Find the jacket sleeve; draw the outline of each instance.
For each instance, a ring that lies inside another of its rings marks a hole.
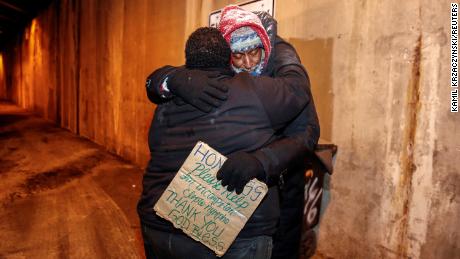
[[[309,78],[307,73],[301,64],[298,56],[295,50],[291,45],[279,38],[275,46],[274,67],[274,71],[273,75],[275,78],[286,77],[297,77],[300,79],[291,81],[293,87],[297,87],[304,90],[308,96],[308,102],[300,114],[280,132],[282,138],[254,152],[255,157],[260,161],[264,168],[266,175],[266,183],[270,186],[278,183],[280,174],[286,171],[289,166],[301,162],[307,153],[313,151],[318,141],[320,133],[320,129],[317,115],[313,99],[311,94]],[[299,68],[302,72],[302,76],[299,75]]]
[[[303,70],[298,67],[294,66],[293,67],[282,69],[286,71],[280,72],[281,76],[273,78],[267,76],[251,77],[253,84],[253,89],[257,97],[261,103],[270,121],[272,128],[277,131],[284,128],[300,114],[304,108],[310,101],[310,97],[305,89],[307,88],[307,81],[305,79]]]
[[[177,67],[169,66],[165,66],[156,70],[149,75],[146,80],[146,89],[148,98],[152,103],[159,104],[163,103],[168,101],[172,95],[168,92],[163,89],[162,85],[167,79],[169,75],[176,71]]]

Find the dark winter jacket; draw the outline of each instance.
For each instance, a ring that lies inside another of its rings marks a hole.
[[[301,163],[306,154],[312,153],[318,141],[320,132],[319,123],[313,99],[311,94],[309,78],[294,48],[280,37],[276,36],[274,40],[274,46],[267,68],[263,72],[264,77],[255,78],[254,80],[268,80],[265,76],[272,77],[273,83],[279,85],[288,84],[299,93],[308,95],[308,103],[300,114],[288,125],[284,128],[278,131],[277,134],[281,139],[270,144],[254,153],[254,154],[262,164],[270,180],[269,185],[277,184],[281,173],[287,171],[288,167],[299,167],[299,163]],[[161,97],[159,91],[161,84],[168,75],[174,72],[176,68],[171,66],[163,67],[163,78],[159,77],[157,70],[148,77],[153,82],[153,86],[147,90],[147,96],[152,103],[160,104],[169,100]],[[269,25],[270,30],[266,30],[271,38],[276,31],[276,26]],[[299,169],[289,171],[298,171]],[[263,22],[267,20],[262,19]]]
[[[297,90],[286,83],[281,82],[285,79],[274,80],[268,77],[260,77],[256,80],[247,73],[241,73],[222,81],[229,86],[229,98],[222,106],[210,113],[201,112],[190,105],[179,105],[173,100],[158,105],[149,133],[149,144],[151,157],[143,179],[143,193],[138,206],[138,211],[143,223],[159,230],[168,231],[174,231],[172,225],[154,214],[152,208],[198,141],[203,141],[221,153],[227,155],[237,151],[253,152],[263,147],[277,139],[276,132],[283,128],[303,110],[308,100],[307,96],[303,90]],[[240,233],[240,237],[249,237],[261,235],[271,235],[275,232],[279,216],[279,209],[278,190],[277,186],[271,186],[266,196]],[[164,77],[171,67],[165,67],[155,72],[152,79],[156,81]],[[295,75],[285,75],[292,81],[296,80]],[[228,75],[233,72],[228,70],[222,72]]]
[[[285,201],[281,204],[288,210],[292,209],[296,211],[301,210],[302,204],[298,202],[299,198],[303,201],[303,163],[305,155],[312,152],[319,138],[320,129],[315,107],[311,94],[309,78],[294,48],[288,43],[276,36],[276,21],[269,16],[263,13],[258,13],[259,16],[271,39],[272,46],[275,46],[269,60],[268,66],[265,70],[263,75],[278,79],[278,84],[288,84],[295,89],[299,91],[304,91],[310,97],[308,103],[297,117],[284,128],[277,131],[278,139],[253,153],[264,166],[265,171],[271,181],[268,181],[270,185],[278,183],[280,179],[280,174],[283,173],[288,183],[295,183],[292,192],[288,192],[289,188],[284,188],[282,198]],[[159,91],[161,84],[169,73],[173,73],[176,68],[172,67],[165,67],[162,74],[162,77],[158,75],[157,71],[151,74],[149,78],[155,77],[153,87],[147,89],[148,98],[154,103],[159,104],[168,101],[160,96]],[[292,225],[299,225],[300,223],[298,219],[291,218]],[[284,211],[283,214],[288,217],[292,214],[299,214]]]
[[[276,179],[280,179],[280,221],[276,235],[274,237],[274,247],[272,251],[272,259],[282,258],[284,259],[299,258],[298,254],[302,227],[303,205],[304,200],[305,180],[304,174],[306,167],[306,156],[311,155],[319,139],[320,131],[319,123],[313,99],[311,95],[310,83],[305,69],[305,78],[308,84],[307,93],[311,98],[309,103],[298,117],[279,133],[282,138],[257,151],[254,153],[264,165],[265,171]],[[278,37],[276,37],[275,50],[271,55],[267,69],[265,71],[265,75],[273,77],[277,77],[281,76],[278,72],[281,68],[294,66],[303,67],[295,50],[292,46]],[[266,13],[262,12],[258,14],[270,36],[276,35],[276,21]],[[277,178],[280,174],[282,172],[281,177]]]
[[[309,77],[299,58],[295,49],[287,42],[277,35],[277,22],[267,12],[256,12],[263,24],[269,36],[274,47],[267,66],[262,75],[268,76],[276,79],[284,77],[291,71],[302,71],[302,83],[297,83],[301,81],[292,81],[292,86],[298,89],[303,89],[309,97],[309,102],[302,112],[284,129],[278,131],[278,135],[283,138],[261,149],[254,153],[258,159],[264,166],[265,172],[272,177],[273,181],[278,181],[281,173],[286,174],[289,167],[289,173],[297,173],[302,170],[304,158],[308,153],[312,153],[318,141],[320,134],[320,128],[315,106],[311,92]]]

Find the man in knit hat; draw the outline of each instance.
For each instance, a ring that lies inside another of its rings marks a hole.
[[[234,71],[238,73],[245,71],[257,76],[262,74],[264,68],[266,68],[271,53],[272,45],[271,47],[270,39],[261,21],[257,15],[251,12],[246,11],[235,5],[230,5],[223,9],[219,25],[219,29],[226,40],[229,44],[232,51],[232,60],[231,65]]]
[[[200,70],[217,72],[220,82],[230,84],[229,98],[222,106],[210,113],[204,113],[190,105],[184,104],[176,97],[171,101],[158,105],[149,133],[149,144],[151,158],[143,180],[143,193],[138,205],[147,258],[214,258],[213,252],[173,227],[171,223],[154,214],[152,210],[153,206],[164,191],[194,146],[199,141],[203,141],[224,155],[232,154],[235,150],[251,152],[269,144],[276,138],[276,132],[286,126],[307,105],[307,99],[300,94],[292,94],[287,86],[281,86],[265,81],[256,81],[247,73],[234,74],[229,65],[230,57],[230,47],[216,28],[200,28],[191,34],[186,44],[186,68],[191,71]],[[272,240],[271,236],[275,229],[278,218],[278,189],[273,185],[226,253],[222,258],[270,258]],[[259,166],[253,167],[253,160],[241,161],[251,170],[242,177],[248,179],[256,178],[268,183],[264,170]],[[169,69],[166,67],[158,71],[159,76]],[[202,239],[211,243],[211,237]],[[176,76],[171,76],[171,81],[173,84]]]
[[[305,181],[304,174],[306,166],[304,158],[308,152],[313,153],[313,149],[317,142],[319,135],[319,125],[312,98],[310,104],[306,106],[301,115],[286,128],[282,134],[285,138],[253,153],[263,165],[266,172],[274,178],[281,175],[280,194],[281,201],[280,208],[280,221],[277,232],[274,238],[274,246],[272,258],[298,258],[301,237]],[[232,50],[232,68],[237,72],[248,69],[257,75],[266,75],[282,79],[280,71],[284,66],[291,67],[285,74],[304,81],[308,83],[308,77],[302,66],[294,49],[280,38],[276,37],[276,22],[266,13],[254,14],[234,5],[223,8],[219,28],[224,37],[230,45]],[[237,156],[228,161],[218,173],[228,178],[239,177],[244,171],[238,161],[241,156]],[[295,73],[299,67],[304,71],[304,76]],[[301,85],[291,78],[289,82],[297,86]],[[311,94],[308,84],[307,88],[310,98]],[[273,50],[268,42],[275,46]]]
[[[271,79],[281,87],[288,84],[294,90],[293,94],[306,94],[309,99],[309,103],[299,115],[285,128],[278,132],[278,140],[252,153],[244,152],[236,152],[230,155],[218,174],[230,190],[238,189],[247,182],[245,177],[240,177],[251,173],[252,168],[262,168],[270,185],[280,183],[281,193],[281,218],[275,238],[274,258],[298,258],[298,249],[300,241],[304,186],[304,158],[306,154],[312,152],[319,138],[319,124],[310,89],[308,76],[299,59],[295,49],[276,34],[276,21],[265,12],[257,13],[259,21],[251,13],[234,6],[229,6],[223,9],[221,24],[219,28],[227,41],[231,45],[235,45],[232,49],[232,67],[235,72],[249,71],[254,75],[258,75],[254,80],[267,81]],[[152,102],[159,103],[166,102],[173,96],[178,96],[186,102],[205,112],[209,112],[224,103],[229,96],[226,91],[233,86],[217,82],[213,73],[199,71],[192,71],[184,72],[184,69],[168,66],[152,73],[149,77],[147,88],[147,95]],[[252,44],[240,44],[241,41],[251,37],[239,37],[246,34],[254,35],[251,31],[242,31],[244,27],[250,27],[259,37],[262,47],[257,43],[251,45],[256,47],[251,50],[241,46],[247,46]],[[274,48],[267,47],[267,42],[264,32],[269,35],[269,41]],[[166,83],[170,77],[176,77],[173,82]],[[263,26],[261,31],[260,21]]]

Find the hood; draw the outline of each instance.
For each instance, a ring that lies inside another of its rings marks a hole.
[[[268,12],[256,11],[258,12],[254,12],[259,18],[268,35],[270,43],[272,47],[271,51],[271,55],[268,56],[268,60],[267,64],[264,68],[262,75],[266,75],[271,76],[273,72],[274,63],[275,49],[277,33],[277,22]]]

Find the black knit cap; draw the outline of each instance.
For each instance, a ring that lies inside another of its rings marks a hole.
[[[185,53],[186,59],[186,68],[229,68],[231,51],[229,46],[218,29],[210,27],[200,27],[190,35],[186,43]]]

